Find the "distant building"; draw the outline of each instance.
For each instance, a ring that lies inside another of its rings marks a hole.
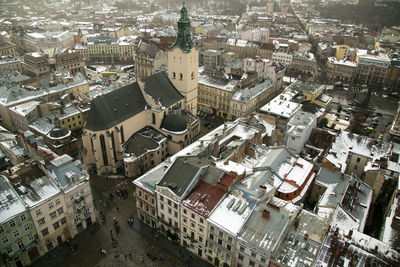
[[[24,73],[29,76],[35,78],[50,74],[51,69],[50,68],[49,59],[48,55],[40,52],[34,52],[32,53],[28,53],[24,55],[24,63],[23,65],[24,69]]]
[[[136,52],[135,61],[135,73],[137,78],[141,78],[148,77],[154,75],[156,71],[160,71],[161,67],[167,64],[167,56],[164,51],[163,51],[154,45],[141,42]]]
[[[57,71],[64,70],[68,70],[71,75],[74,76],[79,72],[85,75],[85,71],[84,66],[85,66],[85,62],[82,58],[82,56],[79,52],[75,52],[69,49],[64,49],[64,51],[55,54],[55,62],[56,60],[55,68]]]

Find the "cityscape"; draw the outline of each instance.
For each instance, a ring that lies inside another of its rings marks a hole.
[[[311,267],[400,266],[400,0],[188,0],[184,1],[130,0],[0,0],[0,267],[38,266],[107,266],[278,267],[282,266]]]

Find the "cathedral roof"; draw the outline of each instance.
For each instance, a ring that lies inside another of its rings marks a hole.
[[[147,109],[148,105],[137,82],[136,82],[115,90],[107,94],[96,97],[92,102],[85,128],[94,131],[105,130],[109,129],[139,113]],[[173,85],[165,72],[160,72],[142,79],[144,92],[154,99],[157,103],[163,107],[169,107],[184,98]]]
[[[168,107],[174,104],[180,100],[184,98],[180,92],[176,89],[170,80],[165,72],[159,72],[151,76],[143,78],[142,81],[144,85],[144,91],[153,98],[153,99],[164,107]]]
[[[171,132],[182,132],[187,130],[187,124],[185,118],[180,114],[169,113],[169,114],[165,116],[163,120],[161,125],[161,129],[164,129]]]
[[[97,97],[92,101],[86,125],[87,129],[95,131],[100,130],[106,130],[127,119],[139,113],[144,110],[147,104],[137,83],[133,83],[103,95]]]

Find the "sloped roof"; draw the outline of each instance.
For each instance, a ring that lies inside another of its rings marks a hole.
[[[108,129],[121,122],[122,122],[144,110],[147,104],[137,83],[133,83],[113,91],[107,94],[96,97],[92,102],[87,121],[86,128],[95,131]]]
[[[144,85],[144,91],[155,100],[159,102],[163,107],[168,107],[175,103],[184,98],[180,92],[176,89],[169,79],[165,72],[159,72],[151,76],[143,78],[142,81]]]

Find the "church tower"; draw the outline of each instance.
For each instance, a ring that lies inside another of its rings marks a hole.
[[[184,4],[181,10],[181,16],[178,22],[178,34],[175,43],[170,46],[168,52],[168,75],[171,82],[185,98],[185,109],[196,115],[197,109],[198,85],[198,51],[191,40],[190,27],[190,21],[187,16],[187,10]]]

